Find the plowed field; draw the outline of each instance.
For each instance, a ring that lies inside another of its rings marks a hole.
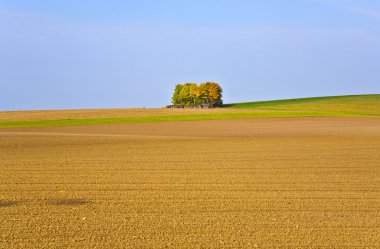
[[[0,130],[0,248],[241,248],[380,248],[380,118],[293,118],[289,119],[265,119],[128,124],[68,127],[10,128]]]

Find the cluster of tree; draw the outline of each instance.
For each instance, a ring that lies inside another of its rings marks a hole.
[[[212,106],[220,106],[223,104],[222,99],[222,89],[219,84],[212,82],[205,82],[207,83],[202,83],[198,85],[194,83],[176,84],[172,99],[172,103],[175,105],[194,106],[205,104],[208,104]]]

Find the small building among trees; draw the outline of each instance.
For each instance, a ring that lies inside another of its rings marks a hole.
[[[168,108],[204,108],[206,109],[216,107],[221,107],[223,103],[222,98],[222,89],[219,84],[212,82],[205,82],[207,83],[202,83],[198,85],[196,83],[192,83],[176,84],[173,95],[172,100],[173,105],[168,106]]]

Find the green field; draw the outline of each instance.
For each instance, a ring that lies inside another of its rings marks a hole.
[[[268,118],[289,117],[380,117],[380,94],[374,94],[372,95],[361,95],[339,96],[292,99],[284,100],[269,101],[229,104],[218,110],[204,110],[197,112],[192,111],[191,113],[179,110],[173,110],[173,113],[169,113],[160,114],[158,109],[141,109],[142,115],[128,115],[125,117],[106,117],[80,118],[70,118],[31,120],[6,119],[4,122],[1,117],[11,114],[6,112],[0,113],[0,128],[21,127],[67,126],[72,125],[116,124],[121,123],[158,122],[181,121],[213,120],[234,119]]]
[[[338,96],[304,98],[280,100],[240,103],[226,105],[232,108],[247,109],[279,111],[287,111],[314,112],[326,112],[335,113],[339,115],[349,115],[358,116],[359,115],[380,116],[380,94],[373,94],[371,95],[360,95]]]

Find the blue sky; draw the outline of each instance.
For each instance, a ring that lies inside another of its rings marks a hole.
[[[380,1],[358,0],[294,0],[290,1],[276,0],[271,1],[239,0],[198,0],[186,1],[163,0],[159,1],[147,0],[132,1],[112,0],[105,1],[93,0],[32,0],[0,0],[0,110],[142,107],[159,107],[169,104],[175,83],[214,81],[219,82],[224,90],[224,103],[315,96],[372,93],[380,93]]]

